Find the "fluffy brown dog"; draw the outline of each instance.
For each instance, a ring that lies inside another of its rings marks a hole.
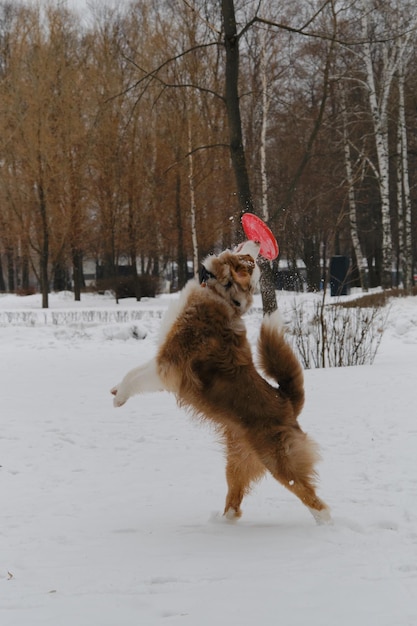
[[[166,390],[173,392],[180,404],[190,408],[197,414],[214,422],[223,437],[227,450],[227,463],[226,472],[228,489],[224,514],[229,518],[240,517],[242,499],[249,491],[252,483],[259,480],[267,470],[309,508],[318,523],[330,520],[328,508],[316,495],[314,483],[315,476],[314,465],[318,458],[316,445],[300,428],[296,420],[304,404],[303,371],[293,352],[285,340],[282,325],[277,313],[263,319],[258,346],[261,368],[266,376],[276,381],[280,387],[270,385],[255,369],[242,316],[251,305],[259,272],[253,257],[242,250],[238,253],[226,251],[217,256],[209,256],[203,263],[203,282],[190,281],[183,291],[177,303],[168,311],[164,321],[159,350],[155,359],[129,372],[118,386],[112,389],[115,406],[121,406],[132,395],[144,392]]]

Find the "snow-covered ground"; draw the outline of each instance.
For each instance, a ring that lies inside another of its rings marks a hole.
[[[23,298],[0,294],[0,486],[0,626],[205,626],[238,624],[242,626],[416,626],[417,617],[417,297],[392,301],[389,323],[373,366],[305,371],[307,398],[301,424],[321,445],[320,494],[332,508],[334,525],[317,527],[306,508],[272,479],[266,478],[245,501],[243,518],[237,523],[226,523],[221,516],[225,492],[223,451],[209,427],[193,422],[167,393],[133,398],[122,409],[114,409],[109,390],[129,369],[154,355],[160,316],[172,295],[142,302],[122,301],[117,307],[108,296],[84,296],[82,303],[73,303],[71,294],[52,295],[50,312],[41,311],[40,295]],[[247,316],[248,334],[254,343],[261,318],[259,310]],[[294,295],[277,294],[284,313],[294,303]]]

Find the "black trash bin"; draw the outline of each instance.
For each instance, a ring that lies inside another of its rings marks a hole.
[[[350,262],[349,256],[337,255],[330,258],[330,284],[331,296],[348,295],[348,282]]]

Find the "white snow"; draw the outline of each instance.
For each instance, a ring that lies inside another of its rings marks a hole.
[[[225,490],[223,451],[209,427],[192,421],[167,393],[132,398],[124,407],[115,410],[109,390],[129,370],[154,355],[161,315],[173,295],[137,303],[131,299],[116,306],[109,296],[84,296],[82,303],[74,303],[70,294],[51,296],[51,311],[42,311],[40,296],[18,297],[0,294],[0,392],[0,625],[5,626],[205,626],[233,624],[271,626],[415,626],[417,622],[417,297],[394,300],[380,350],[373,366],[306,371],[307,402],[300,419],[303,428],[321,444],[320,495],[331,506],[334,524],[317,526],[307,508],[271,478],[265,479],[244,502],[242,519],[231,523],[222,517]],[[246,317],[251,342],[256,340],[261,315],[258,309]],[[294,303],[294,295],[277,293],[283,314]]]

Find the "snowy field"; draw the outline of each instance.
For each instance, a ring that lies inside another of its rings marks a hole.
[[[129,370],[154,354],[160,317],[172,295],[142,302],[122,301],[117,307],[109,296],[84,296],[81,303],[72,302],[72,294],[51,295],[51,310],[42,312],[40,296],[18,297],[0,294],[1,397],[0,460],[0,626],[231,626],[417,626],[417,298],[395,299],[377,358],[372,366],[305,371],[307,399],[300,422],[322,448],[319,494],[331,507],[335,524],[319,527],[299,501],[271,478],[265,479],[244,502],[243,518],[237,523],[226,523],[221,516],[226,491],[222,450],[210,428],[192,421],[167,393],[132,398],[124,408],[114,410],[109,390]],[[254,343],[260,323],[259,309],[247,316],[248,334]],[[294,295],[278,293],[279,305],[285,311],[294,303]]]

